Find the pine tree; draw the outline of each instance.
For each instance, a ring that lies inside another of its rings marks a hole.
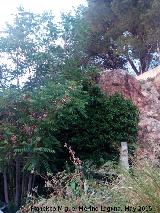
[[[89,8],[81,7],[76,10],[75,15],[67,14],[63,14],[62,19],[62,26],[63,28],[62,37],[64,41],[64,52],[67,60],[77,61],[77,67],[98,66],[96,67],[114,69],[119,68],[123,68],[126,61],[125,58],[119,55],[118,52],[115,52],[115,46],[110,38],[104,39],[103,37],[105,28],[99,28],[95,29],[94,27],[95,23],[92,25],[93,17],[87,17],[88,9]],[[98,18],[98,14],[95,9],[95,16],[93,16]],[[101,21],[97,25],[101,25]]]
[[[157,63],[158,58],[156,56],[157,50],[157,46],[159,46],[160,38],[160,34],[159,30],[160,24],[159,20],[160,18],[160,2],[157,0],[121,0],[123,1],[115,0],[88,0],[88,5],[87,18],[90,22],[92,27],[93,32],[99,34],[99,41],[103,40],[104,43],[107,43],[109,39],[115,48],[114,47],[114,51],[124,57],[130,64],[132,68],[135,72],[138,75],[148,70],[150,66],[158,64]],[[135,62],[138,62],[139,66],[138,68]],[[103,54],[106,54],[105,50]]]

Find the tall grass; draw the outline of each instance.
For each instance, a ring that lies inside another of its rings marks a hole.
[[[133,167],[132,172],[123,172],[123,174],[121,174],[121,181],[113,185],[111,189],[112,193],[112,204],[116,204],[117,206],[121,206],[122,210],[126,206],[135,207],[134,213],[135,212],[143,212],[160,213],[160,168],[156,167],[155,167],[151,164],[149,162],[145,161],[146,162],[135,162]]]

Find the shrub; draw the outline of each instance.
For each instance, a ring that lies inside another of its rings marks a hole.
[[[56,125],[54,134],[56,135],[57,140],[63,144],[66,142],[70,144],[79,156],[83,159],[95,156],[103,152],[111,154],[115,154],[119,151],[120,142],[126,141],[132,144],[136,141],[138,120],[138,110],[129,100],[125,100],[120,94],[116,94],[110,97],[106,97],[100,90],[98,86],[90,84],[84,81],[82,85],[81,91],[77,93],[76,91],[72,94],[70,102],[66,104],[63,108],[58,111],[55,117],[55,121]]]

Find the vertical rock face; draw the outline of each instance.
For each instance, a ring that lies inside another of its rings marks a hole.
[[[107,70],[101,73],[99,80],[99,85],[103,92],[108,95],[112,95],[117,92],[122,94],[125,98],[129,99],[139,108],[140,112],[139,132],[138,137],[138,142],[141,146],[141,148],[137,150],[137,154],[141,157],[148,157],[152,160],[155,159],[158,152],[160,153],[160,74],[159,72],[160,68],[154,69],[154,71],[152,74],[152,70],[145,74],[145,76],[138,76],[136,80],[136,78],[128,74],[122,70],[112,70],[114,71]],[[157,71],[155,75],[155,70]]]
[[[155,78],[153,84],[154,82],[155,89],[157,90],[158,94],[159,94],[158,99],[160,99],[160,73],[158,74],[157,74]],[[159,69],[160,71],[160,68]]]
[[[112,70],[114,71],[109,70],[105,70],[105,71],[101,73],[99,80],[99,85],[103,92],[108,95],[112,95],[116,93],[120,93],[126,98],[132,100],[133,103],[141,110],[143,110],[144,107],[147,103],[145,98],[142,93],[141,89],[141,85],[139,81],[129,74],[123,70]]]
[[[149,155],[149,156],[152,160],[157,157],[155,156],[160,154],[160,74],[155,75],[157,76],[152,77],[152,72],[149,78],[142,81],[141,80],[142,93],[146,100],[147,98],[147,104],[144,108],[143,113],[140,114],[139,131],[139,144],[143,144],[141,145],[146,148],[143,152],[146,157]]]

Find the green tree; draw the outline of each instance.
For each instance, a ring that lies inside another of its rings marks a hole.
[[[126,61],[123,57],[118,54],[118,52],[113,51],[115,47],[112,42],[110,38],[104,40],[103,38],[104,32],[104,28],[96,28],[98,29],[93,28],[90,17],[87,18],[88,8],[84,7],[80,7],[75,11],[75,15],[67,14],[63,14],[62,19],[62,37],[64,41],[64,53],[67,59],[71,59],[77,63],[77,66],[86,67],[86,66],[95,65],[99,67],[116,69],[117,68],[123,68]],[[99,14],[95,12],[98,18]],[[97,24],[101,24],[100,22]]]
[[[13,88],[9,90],[5,90],[0,100],[0,118],[1,122],[0,131],[0,148],[1,152],[0,159],[0,170],[3,174],[4,182],[4,194],[6,203],[10,202],[14,202],[15,206],[19,206],[23,197],[27,197],[31,192],[32,188],[34,188],[34,184],[35,176],[41,174],[41,175],[53,172],[53,168],[56,167],[55,162],[56,155],[55,154],[56,150],[61,150],[61,143],[49,132],[49,124],[54,123],[54,113],[68,101],[67,94],[70,90],[70,85],[67,83],[58,83],[48,82],[47,84],[39,89],[35,89],[31,92],[23,93],[19,90],[13,90]]]
[[[138,75],[148,70],[151,65],[157,64],[158,57],[156,56],[157,52],[157,47],[159,47],[160,37],[159,29],[160,25],[159,21],[160,17],[160,2],[157,0],[121,0],[123,1],[115,0],[88,0],[88,10],[86,15],[87,19],[91,24],[93,32],[99,33],[99,40],[102,41],[108,45],[108,40],[110,40],[114,47],[113,51],[124,57],[130,64],[136,74]],[[104,51],[105,55],[107,53]]]
[[[28,81],[37,85],[42,83],[44,78],[50,79],[54,77],[57,71],[57,67],[59,64],[59,59],[62,54],[62,50],[60,46],[56,45],[56,41],[58,38],[58,29],[55,23],[54,18],[51,12],[45,12],[41,14],[36,14],[29,12],[25,11],[23,8],[19,8],[17,13],[14,17],[14,21],[13,25],[7,24],[5,30],[1,32],[0,39],[0,51],[2,60],[1,71],[1,88],[7,80],[7,84],[12,80],[16,81],[15,85],[16,84],[19,88],[19,82],[20,78],[26,74],[30,81]]]

